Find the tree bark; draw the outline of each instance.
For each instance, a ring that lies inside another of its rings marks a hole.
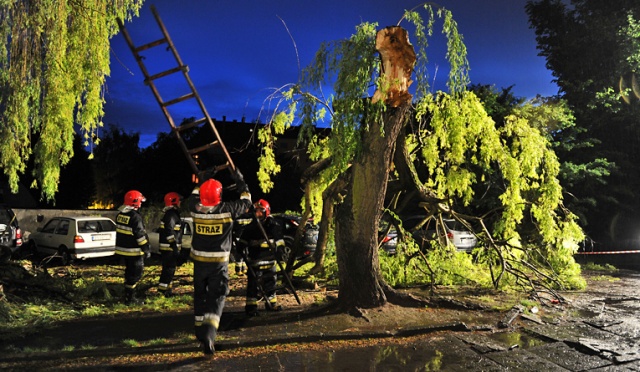
[[[335,231],[337,256],[339,275],[339,303],[345,308],[371,308],[384,305],[387,301],[384,291],[387,287],[381,275],[379,265],[377,237],[379,220],[384,206],[384,199],[392,154],[395,140],[410,108],[410,102],[400,107],[388,110],[384,115],[385,129],[385,136],[382,136],[378,125],[372,126],[369,131],[365,132],[363,140],[365,148],[360,159],[352,165],[345,200],[336,208],[336,226]]]
[[[377,92],[372,101],[383,99],[387,108],[381,120],[367,122],[367,129],[362,130],[362,151],[359,157],[353,162],[347,183],[345,200],[336,209],[336,226],[335,230],[337,257],[339,276],[339,291],[338,302],[344,309],[380,307],[388,301],[384,291],[391,289],[384,281],[380,272],[377,241],[379,220],[383,210],[389,172],[396,140],[400,131],[407,122],[407,117],[410,112],[412,96],[406,91],[411,82],[408,78],[411,74],[415,60],[415,53],[409,41],[407,31],[399,27],[389,27],[379,31],[376,40],[376,47],[381,56],[383,68],[381,77],[384,87],[382,91]]]

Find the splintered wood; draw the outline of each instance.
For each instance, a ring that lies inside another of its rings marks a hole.
[[[408,91],[408,87],[412,84],[411,76],[416,59],[416,55],[413,47],[409,40],[407,31],[400,27],[392,26],[381,30],[377,33],[376,40],[376,49],[380,53],[382,60],[382,68],[379,87],[374,94],[371,102],[375,103],[382,100],[388,105],[392,107],[397,107],[406,102],[412,100],[412,96]]]

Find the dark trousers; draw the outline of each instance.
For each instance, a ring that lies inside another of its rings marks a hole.
[[[165,291],[171,288],[171,283],[174,277],[177,265],[177,257],[173,251],[168,251],[162,250],[161,253],[162,269],[159,280],[159,290]]]
[[[228,269],[228,262],[220,263],[206,263],[194,261],[194,300],[195,334],[197,339],[202,342],[214,342],[222,313],[229,290],[228,284],[229,280]]]
[[[246,302],[245,306],[246,310],[252,310],[257,308],[257,302],[263,295],[259,290],[259,283],[264,291],[265,301],[269,301],[273,306],[276,302],[276,296],[275,298],[277,281],[276,270],[276,262],[274,261],[258,261],[264,265],[258,265],[256,261],[250,261],[249,264],[253,269],[248,271],[247,284]]]
[[[143,256],[123,256],[125,267],[124,276],[124,280],[125,288],[129,288],[133,289],[141,278],[143,273],[144,267],[144,261]]]

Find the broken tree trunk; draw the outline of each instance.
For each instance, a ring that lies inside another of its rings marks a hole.
[[[375,93],[373,100],[383,100],[388,107],[380,120],[367,121],[368,130],[362,130],[363,151],[352,164],[345,189],[346,193],[344,200],[336,209],[336,245],[339,276],[339,303],[345,309],[378,307],[388,302],[385,293],[390,287],[384,282],[379,268],[377,236],[378,232],[378,223],[384,208],[384,200],[390,167],[396,140],[401,128],[407,123],[410,112],[412,96],[407,90],[415,61],[415,53],[409,41],[407,31],[399,27],[389,27],[377,32],[376,47],[382,58],[383,66],[380,86],[384,88]]]

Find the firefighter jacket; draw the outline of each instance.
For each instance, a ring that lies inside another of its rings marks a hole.
[[[116,243],[115,254],[126,256],[141,256],[150,250],[149,240],[145,228],[141,214],[135,209],[125,206],[116,217]]]
[[[176,207],[167,207],[160,223],[159,234],[159,251],[173,251],[173,253],[177,255],[181,249],[182,235],[182,223],[179,212]]]
[[[232,244],[234,224],[236,218],[246,212],[252,205],[250,193],[244,182],[236,182],[240,195],[240,199],[231,201],[224,201],[213,207],[208,207],[201,205],[199,197],[199,188],[194,189],[191,196],[187,199],[187,207],[193,219],[194,228],[191,247],[190,257],[194,262],[213,263],[219,263],[228,262]]]
[[[234,235],[234,242],[238,243],[240,239],[245,228],[252,222],[254,218],[254,214],[251,212],[246,212],[240,216],[235,220],[233,233]]]
[[[283,228],[279,221],[269,215],[262,224],[262,226],[270,242],[267,241],[263,232],[259,225],[260,222],[254,218],[250,224],[245,227],[239,241],[240,246],[248,247],[248,256],[251,261],[274,261],[285,246],[285,242],[283,236]],[[277,252],[272,251],[274,246]]]

